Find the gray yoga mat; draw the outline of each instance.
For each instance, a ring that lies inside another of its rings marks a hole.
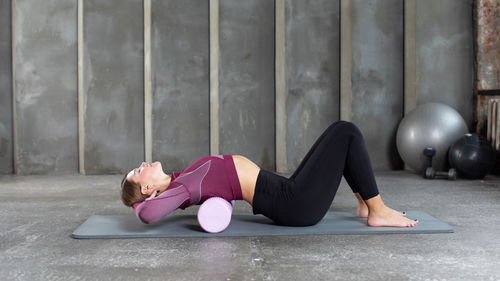
[[[417,226],[401,228],[397,227],[368,227],[365,219],[359,218],[354,214],[347,212],[329,211],[319,223],[313,226],[298,227],[276,225],[273,221],[262,215],[244,214],[233,214],[230,225],[222,232],[213,234],[205,232],[199,225],[195,214],[168,216],[153,224],[143,224],[134,215],[124,216],[110,216],[94,215],[88,219],[73,232],[71,236],[78,239],[113,238],[147,238],[170,237],[203,237],[226,236],[252,236],[285,235],[326,234],[399,234],[446,233],[454,232],[453,228],[447,224],[422,211],[407,211],[407,217],[420,220]]]

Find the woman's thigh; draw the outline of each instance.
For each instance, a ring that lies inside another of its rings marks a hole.
[[[306,155],[294,174],[289,179],[288,187],[291,195],[288,200],[282,200],[276,214],[283,222],[281,223],[301,225],[309,225],[314,224],[321,220],[329,209],[337,191],[343,174],[349,143],[352,133],[358,130],[353,123],[344,121],[338,121],[330,125],[314,144]]]

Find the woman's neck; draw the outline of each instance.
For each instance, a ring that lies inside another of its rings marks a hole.
[[[161,178],[159,185],[158,183],[159,190],[160,188],[160,193],[161,193],[168,189],[169,186],[171,182],[171,176],[167,174],[166,173],[162,179]]]

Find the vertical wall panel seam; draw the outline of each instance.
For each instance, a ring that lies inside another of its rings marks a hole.
[[[352,4],[351,0],[341,0],[340,3],[340,74],[340,120],[352,121]]]
[[[286,13],[285,0],[276,0],[275,3],[275,81],[275,110],[276,134],[275,139],[276,161],[276,170],[280,173],[288,173],[287,159],[286,148],[287,150],[286,135],[286,125],[287,121],[286,110]]]
[[[19,174],[18,167],[18,136],[17,125],[16,94],[15,69],[15,34],[14,30],[15,16],[15,0],[11,1],[11,59],[12,67],[11,65],[12,75],[12,116],[13,120],[12,122],[13,130],[12,128],[13,136],[13,166],[14,174]]]
[[[144,0],[144,126],[145,162],[152,162],[152,102],[151,79],[151,0]]]
[[[404,83],[404,115],[408,114],[412,110],[416,107],[417,103],[416,80],[416,0],[405,0],[403,6],[404,4]],[[404,166],[404,170],[409,170],[409,168],[405,162]]]
[[[209,0],[209,31],[210,41],[209,45],[210,57],[210,126],[210,154],[215,155],[219,154],[219,53],[220,49],[219,34],[219,0]]]
[[[404,113],[405,115],[416,107],[417,103],[416,78],[416,0],[405,0],[404,3]]]
[[[78,122],[79,156],[79,170],[80,174],[85,174],[84,163],[85,131],[84,126],[85,118],[84,120],[85,114],[84,109],[85,99],[83,85],[83,44],[84,46],[83,37],[83,0],[78,0],[78,4],[77,8],[78,10],[77,21],[78,43],[78,107]]]

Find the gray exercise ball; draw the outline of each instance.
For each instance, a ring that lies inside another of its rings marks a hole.
[[[401,157],[408,167],[421,174],[425,170],[427,159],[423,152],[426,147],[432,147],[436,150],[436,154],[432,160],[432,166],[438,171],[443,171],[449,168],[447,157],[447,153],[450,146],[468,132],[467,126],[464,120],[456,110],[446,104],[436,103],[427,103],[419,106],[407,114],[400,123],[397,132],[397,149]]]

